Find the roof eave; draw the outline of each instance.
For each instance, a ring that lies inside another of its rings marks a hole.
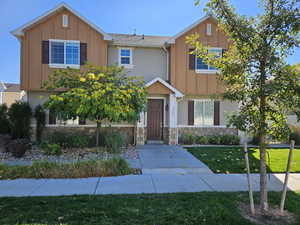
[[[78,12],[73,9],[68,5],[66,3],[62,2],[57,6],[38,17],[25,24],[10,32],[13,35],[19,39],[20,37],[24,35],[24,29],[36,23],[42,19],[62,8],[65,8],[74,14],[89,25],[90,26],[101,34],[103,35],[103,39],[106,40],[112,40],[112,37],[109,35],[96,25],[91,22],[87,19],[79,14]]]

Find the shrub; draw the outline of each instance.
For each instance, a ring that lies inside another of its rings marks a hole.
[[[84,135],[71,134],[67,134],[63,132],[57,131],[53,131],[55,132],[52,132],[45,137],[44,136],[43,141],[46,141],[51,144],[58,144],[61,148],[65,149],[70,148],[81,148],[90,146],[91,140],[92,139],[90,136]]]
[[[117,176],[129,174],[133,171],[128,164],[124,159],[120,158],[114,158],[107,160],[98,160],[78,161],[71,163],[62,164],[53,162],[43,161],[34,161],[31,166],[14,166],[0,165],[0,179],[32,178],[75,178],[94,177]]]
[[[10,121],[12,138],[14,139],[23,138],[30,139],[31,130],[30,126],[30,122],[32,114],[31,108],[29,104],[26,102],[23,102],[19,101],[14,103],[9,107],[8,114]]]
[[[46,114],[42,106],[38,105],[35,109],[34,118],[35,116],[36,122],[36,139],[39,144],[41,141],[43,131],[45,127],[46,121]]]
[[[8,152],[12,153],[13,156],[19,158],[23,156],[27,150],[31,147],[29,139],[14,139],[16,140],[12,140],[6,147]]]
[[[69,135],[71,136],[67,137],[68,141],[67,142],[69,147],[77,148],[81,148],[88,147],[91,139],[91,137],[82,135]]]
[[[0,152],[7,152],[7,144],[11,141],[11,137],[8,135],[0,134]]]
[[[225,135],[221,135],[220,138],[220,144],[227,145],[238,145],[240,142],[240,137],[236,135],[226,134]]]
[[[217,145],[220,144],[221,140],[221,137],[218,135],[210,135],[212,136],[208,136],[208,142],[209,144],[213,144]]]
[[[300,145],[300,126],[290,125],[290,128],[291,132],[289,138],[290,142],[292,140],[294,140],[296,145]]]
[[[124,146],[124,139],[122,135],[118,132],[115,132],[111,131],[113,132],[108,132],[104,137],[104,141],[105,147],[107,147],[109,152],[114,153],[120,153],[121,147]]]
[[[181,142],[184,144],[191,145],[196,143],[196,136],[195,136],[192,134],[183,134],[181,138]]]
[[[62,153],[61,147],[57,144],[52,144],[46,141],[42,141],[40,145],[40,146],[42,150],[45,155],[61,155]]]
[[[197,136],[196,139],[196,144],[207,144],[208,142],[208,140],[206,136]]]
[[[1,104],[0,107],[0,134],[9,134],[10,132],[10,124],[8,118],[8,106],[7,108],[6,104]]]

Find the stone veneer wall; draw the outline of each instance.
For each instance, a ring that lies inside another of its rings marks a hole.
[[[234,135],[238,135],[238,130],[234,128],[215,127],[178,127],[178,136],[180,137],[184,134],[191,134],[200,136],[217,135],[230,134]]]
[[[45,128],[43,136],[45,136],[50,132],[58,131],[61,132],[68,134],[78,134],[94,136],[96,132],[96,127],[80,126],[76,127],[60,126],[47,126],[49,127],[45,127]],[[134,133],[135,128],[133,127],[102,127],[100,130],[100,134],[101,132],[112,131],[117,131],[125,135],[127,145],[128,144],[133,144],[134,142]],[[35,129],[36,128],[33,128],[33,132]]]

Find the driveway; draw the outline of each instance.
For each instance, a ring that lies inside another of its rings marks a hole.
[[[154,145],[147,145],[139,146],[139,153],[141,164],[143,174],[213,174],[213,172],[202,162],[196,158],[191,154],[181,147],[179,146],[175,146],[152,144]]]

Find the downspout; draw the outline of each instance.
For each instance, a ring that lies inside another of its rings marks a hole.
[[[170,84],[169,75],[169,52],[164,44],[162,48],[166,53],[166,58],[167,56],[166,60],[167,58],[166,63],[167,61],[166,66],[167,80]]]

